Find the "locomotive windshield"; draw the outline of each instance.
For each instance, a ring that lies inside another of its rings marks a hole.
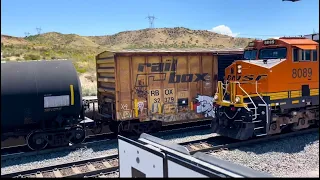
[[[248,50],[244,51],[244,58],[245,60],[249,60],[256,59],[257,51],[258,50]]]
[[[259,59],[284,59],[286,58],[287,50],[286,48],[264,48],[266,49],[261,49],[259,53]]]

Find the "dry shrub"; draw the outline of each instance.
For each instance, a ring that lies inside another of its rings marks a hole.
[[[96,96],[97,92],[97,86],[95,73],[84,73],[80,75],[79,76],[82,88],[82,92],[83,96]]]

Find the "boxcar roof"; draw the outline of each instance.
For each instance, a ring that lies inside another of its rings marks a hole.
[[[97,55],[98,56],[103,53],[105,52],[109,52],[117,54],[139,54],[157,53],[200,53],[198,54],[204,53],[223,54],[242,54],[243,52],[243,48],[227,48],[223,49],[205,48],[180,48],[182,49],[176,48],[161,48],[159,49],[128,49],[112,51],[104,51]]]

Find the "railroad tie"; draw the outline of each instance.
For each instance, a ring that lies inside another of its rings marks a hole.
[[[109,162],[104,160],[103,162],[102,160],[103,165],[107,168],[111,168],[112,166]]]
[[[81,171],[77,168],[79,167],[73,166],[72,169],[75,175],[76,174],[81,174]]]
[[[199,148],[191,144],[191,145],[188,146],[194,150],[199,150]]]
[[[59,170],[58,169],[54,169],[53,172],[55,176],[55,177],[60,178],[58,177],[63,177]]]
[[[101,178],[105,178],[108,177],[104,174],[101,174],[97,177]]]
[[[205,148],[211,148],[213,146],[211,146],[206,143],[201,143],[201,146]]]
[[[90,171],[95,171],[97,169],[90,163],[88,163],[87,166]]]
[[[36,178],[43,178],[43,174],[41,172],[37,172],[36,174]]]

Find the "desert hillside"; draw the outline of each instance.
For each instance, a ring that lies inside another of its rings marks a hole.
[[[15,37],[7,35],[1,35],[1,49],[4,59],[9,61],[48,59],[69,59],[73,60],[75,67],[81,76],[82,82],[87,80],[89,84],[93,83],[95,66],[94,59],[95,55],[105,50],[135,49],[142,48],[150,48],[148,49],[160,48],[241,48],[245,47],[252,39],[246,38],[237,38],[219,34],[204,30],[193,30],[185,28],[156,28],[154,29],[145,29],[133,31],[124,31],[113,35],[97,36],[82,36],[75,34],[63,34],[56,32],[45,33],[38,35],[34,35],[26,37]],[[90,86],[90,90],[84,90],[86,91],[94,93],[94,85],[87,85]]]

